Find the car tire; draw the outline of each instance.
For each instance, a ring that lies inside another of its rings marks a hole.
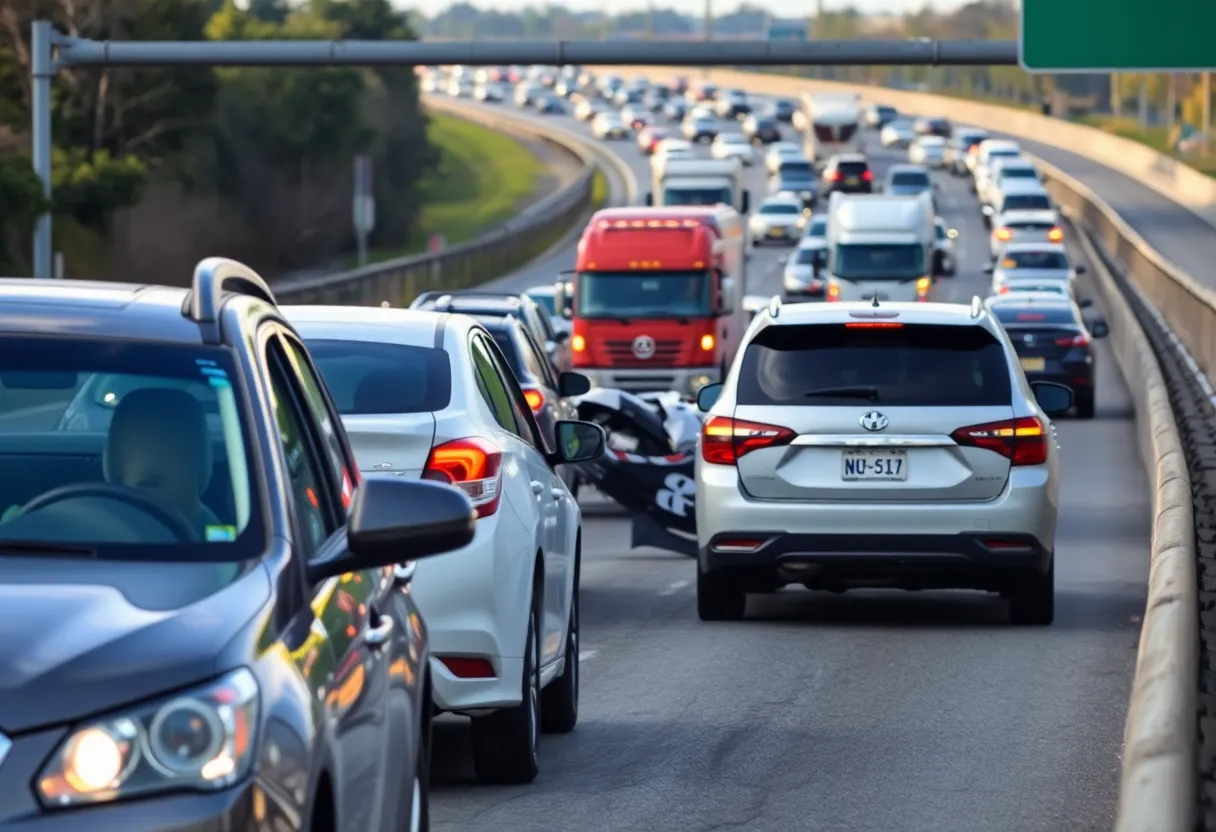
[[[1093,390],[1078,396],[1076,404],[1077,413],[1077,417],[1081,419],[1092,419],[1095,415],[1095,394]]]
[[[1007,593],[1010,623],[1016,626],[1046,626],[1052,624],[1054,617],[1054,556],[1047,570],[1043,575],[1033,574],[1019,577]]]
[[[745,617],[747,594],[729,572],[706,572],[698,565],[696,590],[698,615],[701,621],[741,621]]]
[[[579,698],[579,597],[580,569],[576,562],[574,584],[566,641],[566,657],[562,674],[556,678],[542,691],[540,712],[542,717],[541,728],[543,732],[558,734],[572,732],[577,725]]]
[[[430,776],[431,772],[433,719],[430,712],[431,700],[428,685],[424,685],[422,690],[427,691],[426,699],[422,704],[428,710],[423,717],[422,731],[418,741],[417,757],[414,766],[413,791],[408,832],[430,832],[429,798]]]
[[[478,780],[484,783],[519,785],[532,782],[539,772],[540,694],[540,647],[537,600],[532,598],[529,616],[522,682],[522,702],[517,706],[501,709],[491,714],[472,718],[473,765]]]

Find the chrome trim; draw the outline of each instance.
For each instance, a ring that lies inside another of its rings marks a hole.
[[[950,436],[941,435],[894,435],[874,436],[819,434],[804,434],[796,437],[789,445],[793,446],[830,447],[947,447],[958,445]]]

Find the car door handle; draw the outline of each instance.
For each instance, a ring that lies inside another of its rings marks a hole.
[[[380,648],[387,644],[392,635],[393,627],[393,619],[387,616],[379,615],[376,619],[376,624],[368,626],[364,632],[364,643],[372,648]]]
[[[538,481],[531,481],[531,488],[534,494],[539,497],[543,492],[544,488],[544,484]]]

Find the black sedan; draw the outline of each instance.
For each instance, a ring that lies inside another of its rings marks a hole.
[[[798,104],[794,101],[790,99],[781,98],[774,101],[771,108],[772,115],[779,121],[785,123],[791,123],[793,115],[798,109]]]
[[[752,115],[745,119],[741,128],[744,135],[751,141],[758,144],[769,144],[782,140],[778,120],[772,116],[760,116]]]
[[[990,308],[1006,329],[1018,355],[1028,381],[1049,381],[1072,387],[1077,415],[1081,418],[1093,418],[1095,411],[1095,357],[1090,342],[1108,335],[1108,327],[1104,320],[1098,319],[1088,323],[1083,319],[1079,306],[1067,299],[1054,295],[1027,295],[1005,295],[989,301]]]

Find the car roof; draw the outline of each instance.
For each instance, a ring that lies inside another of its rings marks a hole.
[[[993,138],[984,139],[982,145],[990,149],[1020,149],[1020,145],[1015,141],[1007,139]]]
[[[1015,193],[1036,193],[1048,194],[1042,182],[1035,179],[1019,179],[1015,178],[1002,183],[1000,188],[1000,192],[1007,195]]]
[[[1047,251],[1056,252],[1067,254],[1067,248],[1065,244],[1061,243],[1041,242],[1042,243],[1030,242],[1012,242],[1007,244],[1002,248],[1002,252],[1007,254],[1022,251]]]
[[[877,319],[913,324],[978,325],[984,316],[981,307],[980,314],[974,314],[974,305],[943,303],[896,302],[882,303],[877,309],[869,302],[827,303],[801,303],[781,304],[777,318],[769,318],[769,325],[841,324]]]
[[[746,142],[747,140],[743,134],[739,132],[719,132],[715,139],[720,140],[738,140]]]
[[[768,197],[763,202],[761,206],[773,204],[794,204],[800,206],[802,203],[800,198],[788,192],[782,192]]]
[[[339,336],[339,340],[366,341],[434,347],[440,325],[447,326],[449,321],[459,324],[465,316],[439,312],[379,307],[299,305],[280,307],[281,314],[306,338]],[[466,317],[464,325],[468,326],[472,320]]]
[[[202,345],[204,339],[198,324],[182,313],[188,293],[186,289],[154,285],[58,279],[0,278],[0,332],[15,334],[54,333]]]
[[[922,173],[928,176],[929,172],[928,168],[924,165],[912,163],[899,163],[891,165],[888,169],[888,175],[896,173],[906,173],[911,172]]]
[[[856,153],[842,153],[834,156],[828,161],[843,162],[858,162],[867,163],[867,158],[864,154]]]
[[[1016,157],[1005,157],[994,160],[994,166],[1003,169],[1028,168],[1037,170],[1037,167],[1033,161],[1025,157],[1020,156]]]
[[[525,290],[525,294],[543,296],[547,297],[556,295],[556,287],[553,285],[538,285]]]

